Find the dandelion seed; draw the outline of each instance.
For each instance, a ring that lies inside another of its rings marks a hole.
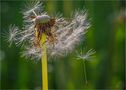
[[[19,31],[17,30],[19,30],[18,27],[17,27],[14,25],[10,25],[9,29],[9,33],[6,35],[10,36],[8,38],[8,42],[10,42],[10,46],[14,41],[17,41],[17,36]]]
[[[44,6],[40,1],[36,0],[29,0],[26,4],[25,2],[24,10],[23,8],[22,12],[24,16],[29,16],[31,14],[35,14],[37,16],[36,12],[37,14],[38,12],[38,14],[43,11]]]
[[[84,66],[83,70],[84,70],[85,81],[86,85],[88,83],[87,79],[86,68],[85,61],[89,61],[92,60],[94,53],[95,55],[95,50],[91,49],[85,54],[84,54],[82,50],[79,52],[77,52],[77,58],[75,59],[79,60],[83,60],[83,64]]]

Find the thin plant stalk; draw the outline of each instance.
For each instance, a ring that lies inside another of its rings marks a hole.
[[[42,54],[41,60],[42,68],[42,83],[43,89],[41,90],[48,90],[48,75],[47,62],[47,57],[46,48],[46,44],[42,44],[45,43],[46,39],[46,36],[43,32],[41,41],[43,53]]]
[[[43,52],[42,51],[41,64],[41,68],[42,72],[41,70],[42,74],[42,88],[43,86],[42,90],[48,90],[48,75],[47,62],[47,57],[46,48],[46,44],[44,44],[46,41],[46,34],[42,33],[41,44]],[[35,35],[37,36],[38,34],[36,29]]]
[[[87,80],[86,69],[85,61],[83,61],[84,69],[84,71],[85,81],[86,85],[88,83]]]

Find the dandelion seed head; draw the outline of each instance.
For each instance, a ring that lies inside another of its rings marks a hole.
[[[23,46],[22,56],[26,56],[24,57],[32,59],[37,59],[37,60],[41,58],[43,54],[42,55],[43,51],[42,48],[38,48],[34,46],[35,30],[35,24],[38,23],[48,23],[51,19],[55,19],[55,23],[53,27],[51,27],[51,33],[53,33],[56,40],[54,44],[50,44],[50,41],[49,43],[47,38],[47,42],[45,42],[47,49],[48,56],[52,56],[61,57],[66,55],[69,53],[73,52],[73,51],[78,44],[83,40],[84,36],[84,35],[87,31],[87,30],[90,26],[90,25],[87,19],[87,15],[85,10],[81,10],[75,11],[74,15],[70,18],[70,20],[65,19],[61,14],[58,14],[55,16],[54,17],[49,15],[45,12],[40,10],[41,9],[43,9],[42,4],[39,2],[35,2],[35,4],[32,4],[26,7],[28,8],[26,11],[23,11],[24,19],[23,17],[24,21],[23,27],[20,31],[16,26],[9,28],[11,29],[10,36],[11,36],[9,40],[9,41],[13,41],[17,44],[15,45],[23,45]],[[32,16],[33,14],[35,18],[33,19],[29,18],[29,16]],[[31,8],[28,7],[32,7],[31,6],[33,5],[33,7]],[[90,57],[90,54],[87,54],[87,56],[89,55]],[[39,13],[39,14],[37,13],[38,11]]]

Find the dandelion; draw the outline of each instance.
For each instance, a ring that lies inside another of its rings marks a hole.
[[[85,10],[76,10],[71,18],[73,19],[69,20],[68,20],[61,16],[50,16],[44,11],[43,4],[38,1],[35,1],[31,3],[27,5],[26,4],[26,9],[22,11],[24,21],[23,22],[23,28],[21,29],[17,28],[15,25],[10,27],[10,33],[10,37],[9,41],[12,41],[16,43],[16,45],[21,45],[23,49],[22,55],[28,58],[33,59],[39,60],[42,59],[41,62],[42,60],[43,84],[43,89],[48,89],[48,85],[47,66],[47,55],[50,56],[55,57],[53,56],[59,57],[64,56],[69,53],[73,51],[78,44],[80,43],[83,38],[84,34],[88,31],[87,30],[90,26],[90,25],[87,19],[87,14]]]
[[[11,40],[8,41],[12,41],[14,42],[18,45],[19,45],[25,42],[25,47],[24,47],[23,56],[29,57],[31,59],[36,59],[33,57],[37,57],[37,59],[40,59],[41,57],[40,53],[41,54],[42,52],[41,47],[39,47],[40,42],[42,35],[42,33],[45,33],[47,35],[46,42],[43,44],[47,44],[46,45],[48,56],[62,56],[66,55],[66,53],[72,52],[76,46],[77,45],[80,43],[83,38],[84,34],[88,31],[87,30],[90,26],[90,25],[87,20],[87,15],[85,10],[78,10],[74,13],[71,21],[68,21],[64,18],[60,16],[61,17],[51,17],[45,13],[42,12],[41,15],[39,15],[35,14],[33,17],[33,13],[34,15],[36,9],[39,9],[37,8],[30,12],[24,12],[29,14],[29,17],[25,18],[26,14],[23,13],[24,17],[25,17],[24,22],[24,26],[21,30],[17,28],[14,24],[13,28],[11,25],[10,32],[10,37],[14,37],[9,39]],[[37,31],[39,35],[35,35],[35,34]],[[30,14],[31,12],[32,12],[31,17]],[[51,24],[55,24],[53,25],[51,27]],[[38,31],[35,29],[39,29]],[[38,52],[38,54],[35,53]],[[38,24],[40,23],[41,25]],[[34,52],[32,51],[35,50]],[[37,6],[39,6],[38,4]]]

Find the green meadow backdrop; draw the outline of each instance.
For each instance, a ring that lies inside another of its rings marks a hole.
[[[57,12],[63,13],[63,17],[69,18],[72,14],[75,9],[81,9],[85,8],[88,12],[88,17],[90,20],[91,27],[90,27],[88,32],[84,38],[84,42],[78,48],[84,47],[85,52],[92,48],[96,50],[95,57],[90,62],[86,62],[86,70],[88,83],[86,85],[85,81],[83,69],[84,68],[82,60],[77,60],[74,58],[77,54],[71,54],[65,57],[58,60],[56,59],[50,59],[48,63],[49,86],[49,89],[53,89],[62,90],[60,89],[69,90],[77,90],[81,89],[86,90],[94,90],[103,89],[123,90],[125,87],[124,83],[125,81],[125,74],[124,70],[125,66],[124,67],[125,61],[125,27],[124,27],[126,20],[126,16],[124,15],[125,5],[125,1],[121,0],[44,0],[45,9],[51,16]],[[41,89],[41,63],[39,62],[35,63],[35,62],[24,58],[20,56],[21,51],[20,47],[15,46],[13,43],[11,47],[7,47],[9,45],[4,37],[2,37],[3,33],[9,31],[9,24],[15,24],[21,28],[23,20],[20,12],[24,6],[25,0],[1,0],[0,3],[1,4],[0,13],[1,18],[0,19],[1,23],[0,24],[0,77],[0,86],[2,90],[10,90],[8,89],[17,90],[17,89],[24,90],[37,90]]]

